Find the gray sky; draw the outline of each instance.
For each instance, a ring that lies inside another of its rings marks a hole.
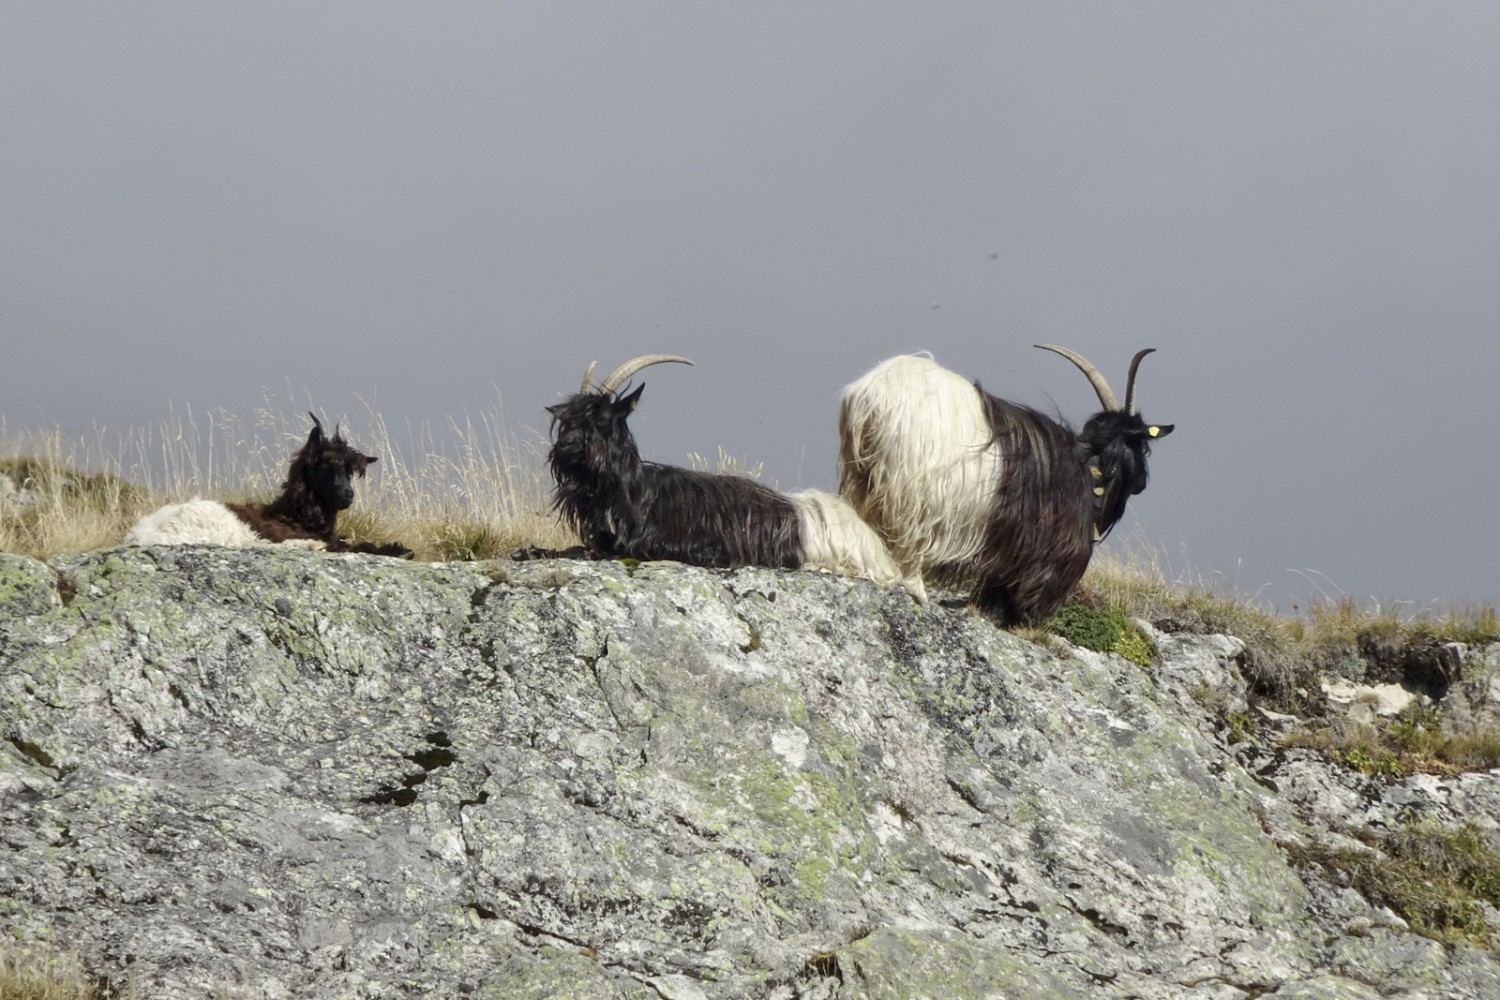
[[[838,390],[887,355],[922,349],[994,392],[1083,422],[1098,404],[1075,368],[1030,344],[1060,342],[1096,361],[1121,391],[1129,355],[1151,345],[1138,390],[1144,416],[1178,426],[1154,451],[1152,486],[1133,502],[1119,533],[1155,548],[1170,573],[1190,572],[1288,608],[1318,586],[1369,602],[1444,605],[1500,599],[1496,375],[1500,338],[1500,3],[856,3],[32,4],[11,1],[0,42],[0,415],[12,426],[150,427],[181,406],[251,414],[269,388],[357,418],[369,401],[391,426],[431,424],[503,404],[514,424],[545,428],[543,406],[574,390],[585,366],[662,350],[690,355],[698,367],[653,369],[633,427],[646,457],[676,462],[722,449],[758,463],[783,487],[834,487]]]

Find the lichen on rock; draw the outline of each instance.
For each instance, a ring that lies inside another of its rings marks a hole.
[[[1291,863],[1281,844],[1333,824],[1315,805],[1273,790],[1218,733],[1192,692],[1208,686],[1243,700],[1237,640],[1179,635],[1161,642],[1150,672],[1112,653],[1053,654],[968,613],[825,574],[560,561],[426,565],[345,554],[185,547],[111,550],[40,561],[0,556],[0,913],[11,936],[66,942],[97,975],[162,999],[229,993],[269,997],[1024,997],[1500,996],[1494,953],[1415,937],[1376,906]],[[1470,775],[1462,793],[1482,803],[1496,776]]]

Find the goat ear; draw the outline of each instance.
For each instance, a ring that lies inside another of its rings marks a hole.
[[[644,389],[644,383],[636,388],[633,392],[617,400],[616,407],[625,413],[628,414],[634,410],[638,404],[639,400]]]
[[[1166,436],[1174,430],[1175,425],[1149,425],[1147,428],[1147,435],[1154,439]]]

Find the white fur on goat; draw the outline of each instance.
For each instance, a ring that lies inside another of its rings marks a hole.
[[[125,535],[124,544],[145,546],[150,545],[207,544],[226,546],[255,546],[272,544],[260,536],[221,502],[197,498],[182,503],[170,504],[140,519]]]
[[[799,514],[803,568],[845,576],[865,578],[885,588],[903,582],[903,574],[886,545],[871,527],[861,519],[847,501],[836,495],[813,490],[787,494]]]
[[[994,492],[1000,482],[1002,459],[972,382],[938,365],[929,354],[896,356],[883,362],[843,390],[839,417],[841,492],[887,542],[909,592],[925,602],[922,568],[971,562],[979,553]]]

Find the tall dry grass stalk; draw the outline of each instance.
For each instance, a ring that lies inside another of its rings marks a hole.
[[[523,544],[558,549],[576,544],[578,538],[550,512],[550,479],[544,460],[547,442],[535,432],[519,435],[509,430],[500,410],[490,410],[475,418],[451,419],[440,437],[427,427],[409,428],[400,439],[377,413],[368,413],[368,438],[359,438],[359,446],[381,458],[371,470],[366,500],[346,515],[357,537],[402,541],[426,559],[469,559],[498,557]]]
[[[124,992],[101,991],[87,974],[77,956],[44,943],[20,944],[0,939],[0,1000],[109,1000],[116,997],[133,999],[136,994],[133,986],[127,986]]]
[[[69,437],[54,429],[11,429],[0,419],[0,549],[41,558],[118,544],[133,521],[158,506],[198,496],[223,500],[268,500],[280,489],[290,457],[306,438],[310,423],[295,405],[288,411],[269,399],[249,421],[219,409],[200,416],[190,409],[176,410],[155,427],[118,432],[95,428],[91,434]],[[398,436],[374,410],[341,428],[356,447],[379,458],[359,487],[356,506],[340,516],[340,534],[372,541],[402,541],[424,560],[492,558],[524,544],[560,549],[577,541],[549,512],[549,480],[543,460],[546,443],[537,433],[513,433],[497,407],[475,419],[453,420],[438,433],[423,425]]]

